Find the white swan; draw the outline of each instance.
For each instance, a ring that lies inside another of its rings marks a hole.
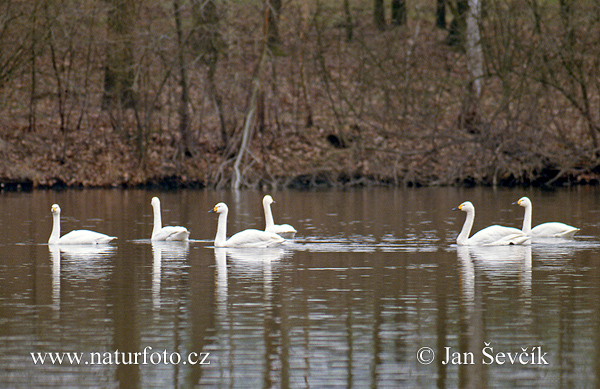
[[[48,243],[51,244],[72,244],[76,245],[97,244],[103,244],[108,243],[113,240],[118,238],[88,230],[74,230],[61,237],[60,234],[60,216],[61,210],[58,204],[54,204],[51,208],[53,216],[53,227]]]
[[[516,228],[494,225],[484,228],[469,238],[470,233],[473,225],[475,214],[475,209],[471,201],[467,201],[452,210],[460,210],[466,212],[467,214],[463,227],[456,241],[458,245],[483,246],[511,245],[526,244],[530,244],[530,237],[526,236],[522,231]]]
[[[249,229],[236,233],[228,239],[226,237],[226,231],[228,208],[225,203],[218,203],[210,212],[217,213],[219,214],[217,232],[214,243],[215,247],[270,247],[280,245],[285,239],[274,233],[253,229]]]
[[[513,203],[525,208],[522,231],[526,235],[537,238],[559,238],[570,239],[581,229],[559,222],[549,222],[538,225],[531,229],[532,219],[532,203],[528,197],[523,197],[515,203]]]
[[[291,225],[287,224],[278,225],[274,224],[274,221],[271,209],[271,204],[275,202],[270,195],[265,195],[263,198],[263,205],[265,217],[266,226],[265,227],[265,231],[275,233],[286,239],[293,239],[297,231]]]
[[[168,226],[162,227],[161,215],[160,200],[156,197],[152,197],[151,204],[153,208],[154,216],[154,224],[151,239],[153,241],[188,241],[190,233],[185,227],[177,226]]]

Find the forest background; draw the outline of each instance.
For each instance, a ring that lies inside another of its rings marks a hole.
[[[0,184],[2,188],[171,186],[180,187],[303,187],[339,185],[550,185],[598,184],[600,172],[600,0],[80,0],[6,0],[0,3]]]

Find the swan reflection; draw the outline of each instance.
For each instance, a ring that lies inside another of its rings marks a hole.
[[[520,311],[527,311],[521,317],[528,321],[531,316],[528,312],[531,308],[531,245],[521,246],[505,246],[483,247],[461,246],[457,247],[457,254],[460,266],[461,309],[460,320],[462,330],[460,334],[459,347],[461,352],[473,355],[474,360],[482,361],[482,344],[488,340],[490,330],[487,326],[484,313],[488,302],[490,286],[499,287],[503,290],[511,289],[513,280],[518,279],[521,297],[518,302]],[[482,368],[481,364],[476,364],[470,365],[462,365],[458,368],[463,372],[460,376],[465,380],[459,386],[472,387],[483,387],[489,379],[487,370]]]
[[[161,292],[161,283],[163,260],[174,261],[186,260],[189,252],[189,241],[152,241],[153,264],[152,267],[152,301],[155,311],[160,308],[161,302],[160,294]]]
[[[86,278],[102,278],[106,276],[108,271],[104,263],[105,259],[111,256],[116,250],[116,246],[102,244],[98,245],[66,245],[54,244],[48,245],[52,266],[52,307],[56,310],[60,310],[61,273],[66,271],[75,274],[82,275]],[[61,258],[66,261],[61,267]]]
[[[501,246],[479,247],[465,246],[457,247],[457,252],[463,271],[469,273],[469,275],[463,275],[465,279],[469,279],[472,284],[468,293],[470,294],[474,293],[475,272],[480,273],[491,279],[503,278],[515,276],[519,279],[519,284],[524,297],[530,297],[531,293],[532,245],[517,245],[515,246]]]
[[[215,258],[217,269],[217,292],[218,300],[223,298],[226,302],[227,290],[227,278],[228,266],[227,257],[231,260],[229,264],[230,270],[228,271],[246,276],[251,275],[255,277],[262,275],[264,289],[267,296],[271,294],[272,284],[272,266],[287,255],[288,253],[284,248],[278,247],[273,248],[215,248]]]
[[[251,339],[269,339],[269,336],[260,335],[265,331],[270,332],[269,328],[265,329],[264,321],[271,317],[275,304],[277,279],[275,270],[280,266],[280,259],[285,257],[287,251],[282,248],[214,248],[216,270],[215,275],[215,326],[216,332],[215,336],[219,349],[226,350],[227,355],[223,355],[214,364],[223,364],[215,367],[216,371],[224,370],[233,373],[236,369],[235,361],[240,358],[239,351],[244,348],[240,345]],[[243,335],[235,336],[237,328],[245,328]],[[268,343],[262,344],[266,350],[270,347]]]

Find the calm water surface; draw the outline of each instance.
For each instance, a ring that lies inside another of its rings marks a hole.
[[[265,193],[246,191],[236,193],[206,190],[167,192],[104,190],[37,191],[30,193],[0,193],[0,387],[74,386],[127,387],[382,387],[587,387],[600,385],[600,189],[582,188],[554,191],[435,188],[401,190],[376,188],[341,191],[273,191],[275,222],[292,224],[298,231],[297,239],[278,249],[213,249],[217,217],[206,212],[221,200],[230,205],[228,235],[245,228],[263,228],[261,198]],[[450,210],[465,200],[471,200],[477,209],[474,230],[496,223],[520,227],[524,209],[510,204],[526,194],[534,203],[534,225],[546,221],[562,221],[582,228],[575,240],[516,247],[478,248],[458,247],[453,243],[464,220],[464,213]],[[119,236],[116,243],[100,248],[72,247],[48,248],[52,219],[49,207],[55,202],[62,207],[62,232],[84,228]],[[187,226],[192,232],[190,243],[153,244],[148,240],[152,229],[151,197],[157,195],[162,199],[163,224]]]

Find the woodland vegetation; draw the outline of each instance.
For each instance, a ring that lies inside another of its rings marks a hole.
[[[600,175],[600,0],[107,0],[6,0],[0,3],[0,182],[3,188],[78,186],[125,187],[145,185],[234,187],[348,185],[384,184],[389,185],[569,185],[598,182]]]

